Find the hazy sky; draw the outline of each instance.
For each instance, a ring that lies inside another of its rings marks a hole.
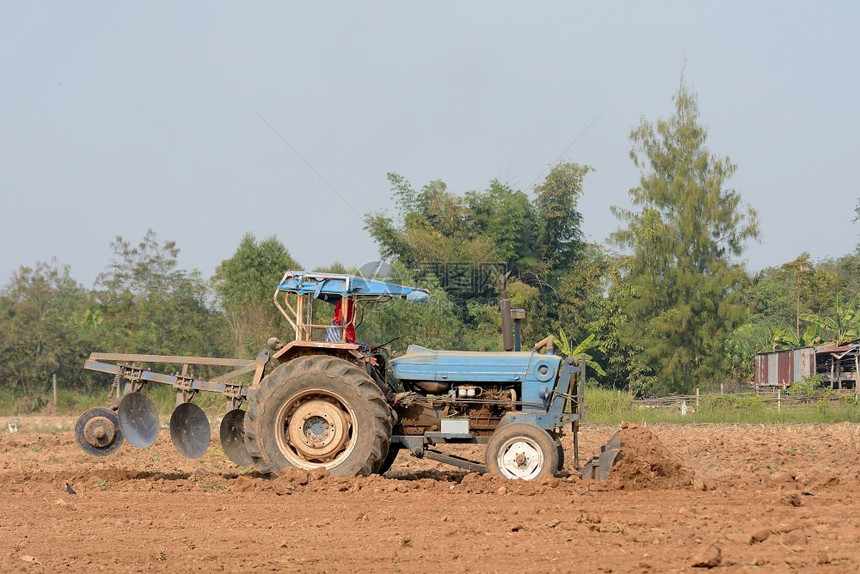
[[[485,188],[494,177],[528,192],[566,148],[563,158],[592,166],[580,206],[588,239],[602,243],[618,226],[609,206],[625,205],[639,175],[629,158],[629,132],[640,121],[669,117],[683,66],[688,85],[698,94],[702,122],[709,127],[709,149],[739,164],[730,183],[761,215],[762,241],[751,244],[744,258],[752,270],[783,263],[808,250],[815,259],[853,252],[860,226],[851,222],[860,192],[860,5],[854,2],[226,2],[35,2],[4,0],[0,2],[0,286],[21,266],[55,258],[71,265],[73,276],[89,287],[108,262],[116,234],[137,243],[149,228],[179,244],[181,265],[210,275],[220,261],[231,256],[245,231],[262,238],[275,234],[306,268],[340,262],[354,266],[379,257],[376,246],[363,229],[363,213],[392,207],[386,172],[399,172],[417,187],[440,178],[456,193]]]

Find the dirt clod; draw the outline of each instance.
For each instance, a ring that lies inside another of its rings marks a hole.
[[[709,545],[703,546],[693,555],[691,562],[691,567],[702,568],[713,568],[719,565],[722,561],[722,551],[718,546],[711,544]]]
[[[760,543],[768,539],[772,532],[768,529],[760,529],[753,533],[750,537],[750,544]]]

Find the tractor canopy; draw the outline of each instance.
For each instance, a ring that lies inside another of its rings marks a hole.
[[[416,302],[425,302],[429,300],[429,290],[422,288],[398,285],[398,284],[346,274],[308,272],[302,271],[287,271],[278,286],[278,291],[301,295],[312,294],[315,298],[334,304],[345,296],[358,300],[371,301],[389,298],[401,298]]]

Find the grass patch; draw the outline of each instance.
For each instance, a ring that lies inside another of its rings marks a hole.
[[[8,417],[33,415],[54,416],[78,416],[90,408],[99,406],[103,407],[108,406],[108,387],[98,391],[78,391],[66,389],[58,389],[56,405],[54,403],[52,393],[26,395],[9,389],[0,390],[0,416]],[[176,394],[171,386],[151,383],[145,386],[143,391],[155,404],[162,419],[168,420],[175,406]],[[208,412],[224,412],[225,399],[219,393],[199,392],[192,401]]]
[[[680,403],[664,406],[655,406],[642,401],[636,401],[627,394],[607,389],[587,388],[585,399],[586,410],[585,421],[599,423],[619,423],[625,421],[644,423],[817,423],[860,422],[860,406],[853,395],[840,397],[826,392],[818,398],[805,403],[786,401],[778,408],[774,400],[762,395],[730,395],[708,394],[700,396],[698,406],[694,398],[686,401],[686,415],[682,415]]]
[[[0,416],[23,416],[30,415],[63,416],[78,415],[93,406],[104,406],[107,402],[107,391],[94,392],[76,391],[65,389],[58,389],[56,405],[54,403],[52,393],[36,394],[25,394],[9,389],[0,390]]]

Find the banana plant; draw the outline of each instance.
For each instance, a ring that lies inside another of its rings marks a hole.
[[[802,347],[813,346],[822,342],[820,334],[820,325],[813,322],[809,322],[804,333],[798,337],[796,333],[792,331],[788,331],[776,328],[773,341],[774,345],[774,349],[788,349]]]
[[[597,345],[595,334],[591,334],[575,346],[571,342],[566,335],[563,329],[560,329],[558,337],[556,339],[556,345],[561,353],[566,356],[573,356],[578,360],[583,356],[585,360],[586,366],[600,375],[605,376],[606,374],[602,367],[591,358],[586,352]]]
[[[801,315],[801,319],[805,320],[811,325],[815,325],[822,331],[832,337],[832,343],[841,344],[860,338],[860,292],[848,303],[843,305],[841,296],[837,293],[834,314],[827,316],[820,316],[816,314],[809,314]]]

